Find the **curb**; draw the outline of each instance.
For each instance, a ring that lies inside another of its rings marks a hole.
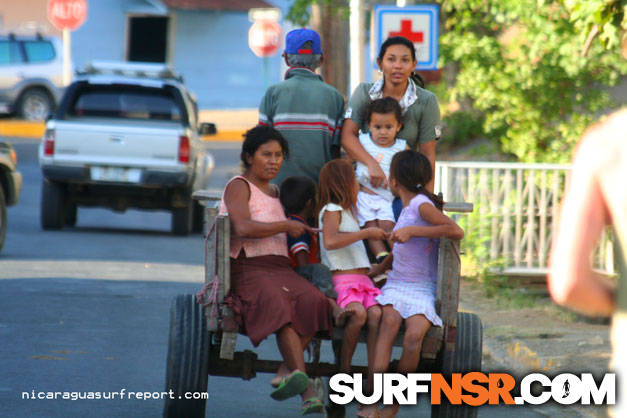
[[[45,129],[45,122],[34,122],[14,120],[8,120],[6,121],[0,121],[0,136],[4,136],[28,138],[40,138],[43,136]]]
[[[201,137],[203,141],[214,141],[237,142],[243,142],[243,136],[246,130],[241,130],[232,130],[218,131],[216,134],[203,136]]]
[[[0,136],[27,138],[42,138],[45,130],[45,122],[34,122],[14,120],[5,120],[0,122]],[[243,136],[246,130],[242,129],[237,130],[229,130],[221,131],[214,135],[204,136],[201,137],[203,141],[217,141],[240,142],[243,140]]]

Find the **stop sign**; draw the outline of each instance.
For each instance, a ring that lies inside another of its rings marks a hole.
[[[49,0],[48,7],[48,18],[55,27],[60,30],[68,29],[71,30],[75,30],[83,24],[85,20],[87,12],[87,5],[85,0]]]
[[[275,54],[280,46],[281,42],[281,27],[277,22],[269,20],[259,20],[254,22],[249,31],[249,46],[254,53],[259,57],[267,57]]]

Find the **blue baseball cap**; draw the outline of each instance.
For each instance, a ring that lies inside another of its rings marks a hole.
[[[322,54],[320,37],[315,30],[302,28],[290,31],[286,36],[285,47],[285,53],[290,54]],[[302,48],[307,41],[312,43],[311,49],[306,49]]]

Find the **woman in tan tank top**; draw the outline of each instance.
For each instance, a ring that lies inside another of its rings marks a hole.
[[[317,232],[301,222],[286,219],[279,198],[278,188],[269,182],[278,174],[284,157],[289,153],[287,143],[278,131],[269,126],[257,126],[247,132],[242,148],[241,158],[245,168],[245,173],[232,179],[226,186],[221,205],[221,212],[228,212],[231,222],[231,293],[227,301],[240,320],[240,324],[255,347],[273,332],[276,336],[279,350],[290,372],[270,395],[279,401],[297,395],[302,396],[302,413],[322,412],[323,402],[317,398],[305,372],[304,349],[318,331],[330,331],[332,324],[332,314],[326,296],[292,269],[288,256],[287,243],[287,234],[296,237],[308,231]]]

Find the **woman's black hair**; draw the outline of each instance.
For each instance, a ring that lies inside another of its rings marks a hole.
[[[287,215],[292,215],[301,213],[305,208],[308,202],[312,202],[315,208],[316,187],[315,183],[309,177],[301,176],[292,176],[285,179],[280,186],[280,201],[284,208]]]
[[[385,55],[387,48],[393,45],[401,45],[405,46],[410,49],[411,54],[413,61],[416,61],[416,52],[414,44],[409,40],[402,36],[394,36],[386,39],[382,44],[379,51],[377,62],[380,63]],[[422,88],[426,87],[424,81],[420,75],[413,70],[410,76],[415,83]]]
[[[432,170],[431,165],[427,157],[419,152],[411,150],[405,150],[397,153],[393,156],[390,168],[390,177],[395,179],[401,186],[410,191],[427,196],[440,211],[443,206],[443,201],[441,197],[434,194],[425,189],[424,185],[430,182],[432,178]]]
[[[391,97],[384,97],[386,98],[376,99],[368,103],[365,110],[366,123],[370,124],[371,117],[373,113],[382,114],[388,114],[393,113],[398,123],[402,123],[402,110],[397,100]]]
[[[264,125],[258,125],[244,133],[244,140],[241,151],[240,158],[246,168],[250,166],[247,161],[247,157],[252,157],[260,146],[266,143],[274,140],[278,142],[281,146],[284,159],[289,157],[289,148],[287,142],[279,131],[270,126]]]

